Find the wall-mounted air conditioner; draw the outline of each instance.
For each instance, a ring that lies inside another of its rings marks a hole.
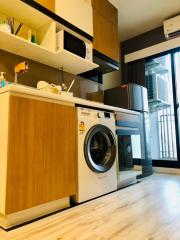
[[[165,19],[163,26],[164,24],[164,32],[166,39],[174,38],[175,37],[180,36],[180,15],[177,16],[166,20]]]
[[[155,73],[146,76],[146,85],[148,93],[148,102],[151,103],[156,103],[154,104],[161,103],[168,104],[168,81],[163,78],[159,75]]]

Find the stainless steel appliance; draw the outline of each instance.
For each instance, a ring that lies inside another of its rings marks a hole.
[[[141,177],[147,176],[152,174],[152,162],[150,146],[149,141],[149,118],[148,107],[147,90],[146,88],[136,84],[130,84],[132,83],[125,85],[110,89],[106,90],[104,93],[104,103],[110,105],[118,107],[136,111],[140,113],[139,129],[139,133],[137,131],[136,134],[141,134],[140,135],[141,139],[141,159],[136,159],[136,162],[141,161],[142,167],[142,175],[138,176]],[[123,135],[125,139],[126,137],[135,134],[131,131],[127,132],[126,129],[124,133],[121,132],[117,133],[119,140],[123,146],[123,140],[124,142]],[[136,128],[135,123],[136,122],[132,122],[130,123],[132,124],[127,126],[132,129]],[[128,160],[130,163],[129,168],[132,164],[132,163],[129,158]],[[130,153],[126,154],[130,159]],[[121,122],[120,121],[120,126],[125,123]],[[121,149],[119,156],[120,155],[122,150],[122,145],[120,149]],[[130,143],[129,141],[129,145],[131,145]],[[127,138],[126,141],[127,143]]]

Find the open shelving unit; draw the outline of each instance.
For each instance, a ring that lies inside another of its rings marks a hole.
[[[0,47],[1,49],[21,56],[47,65],[58,69],[63,66],[65,72],[66,71],[76,75],[90,70],[95,68],[99,66],[98,65],[82,58],[72,53],[65,50],[59,51],[51,51],[45,48],[44,47],[30,42],[12,34],[5,33],[1,31],[0,32]]]
[[[7,0],[0,2],[0,13],[4,14],[4,15],[13,17],[24,24],[25,24],[35,31],[37,32],[38,44],[29,41],[19,36],[1,31],[0,32],[0,49],[4,50],[11,53],[27,58],[52,67],[59,69],[63,67],[64,71],[77,75],[85,72],[89,71],[98,67],[98,65],[90,61],[80,57],[72,53],[65,50],[60,50],[56,51],[56,31],[59,30],[59,24],[47,16],[23,2],[19,0]]]
[[[1,0],[0,3],[0,12],[10,17],[11,16],[15,18],[16,19],[18,19],[25,24],[35,29],[38,29],[47,24],[51,19],[51,18],[32,7],[25,3],[20,0]]]

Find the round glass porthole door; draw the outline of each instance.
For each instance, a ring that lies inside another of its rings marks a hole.
[[[84,147],[84,152],[86,161],[91,170],[101,173],[103,172],[107,172],[113,165],[115,161],[116,155],[116,144],[114,136],[111,130],[107,127],[103,125],[94,125],[89,131],[86,136]]]

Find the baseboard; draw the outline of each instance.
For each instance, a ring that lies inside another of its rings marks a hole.
[[[153,167],[154,172],[157,173],[169,174],[180,175],[180,169],[175,168],[171,168],[157,167]]]
[[[68,196],[67,198],[65,198],[51,202],[44,204],[28,209],[14,213],[8,215],[4,215],[0,214],[0,226],[4,228],[4,229],[8,229],[13,227],[30,221],[46,215],[57,211],[68,207],[70,206],[70,200]]]
[[[171,168],[157,167],[153,167],[154,173],[158,173],[169,174],[180,175],[180,169],[176,168]],[[134,165],[134,170],[139,171],[143,170],[142,169],[142,167],[138,165]]]

